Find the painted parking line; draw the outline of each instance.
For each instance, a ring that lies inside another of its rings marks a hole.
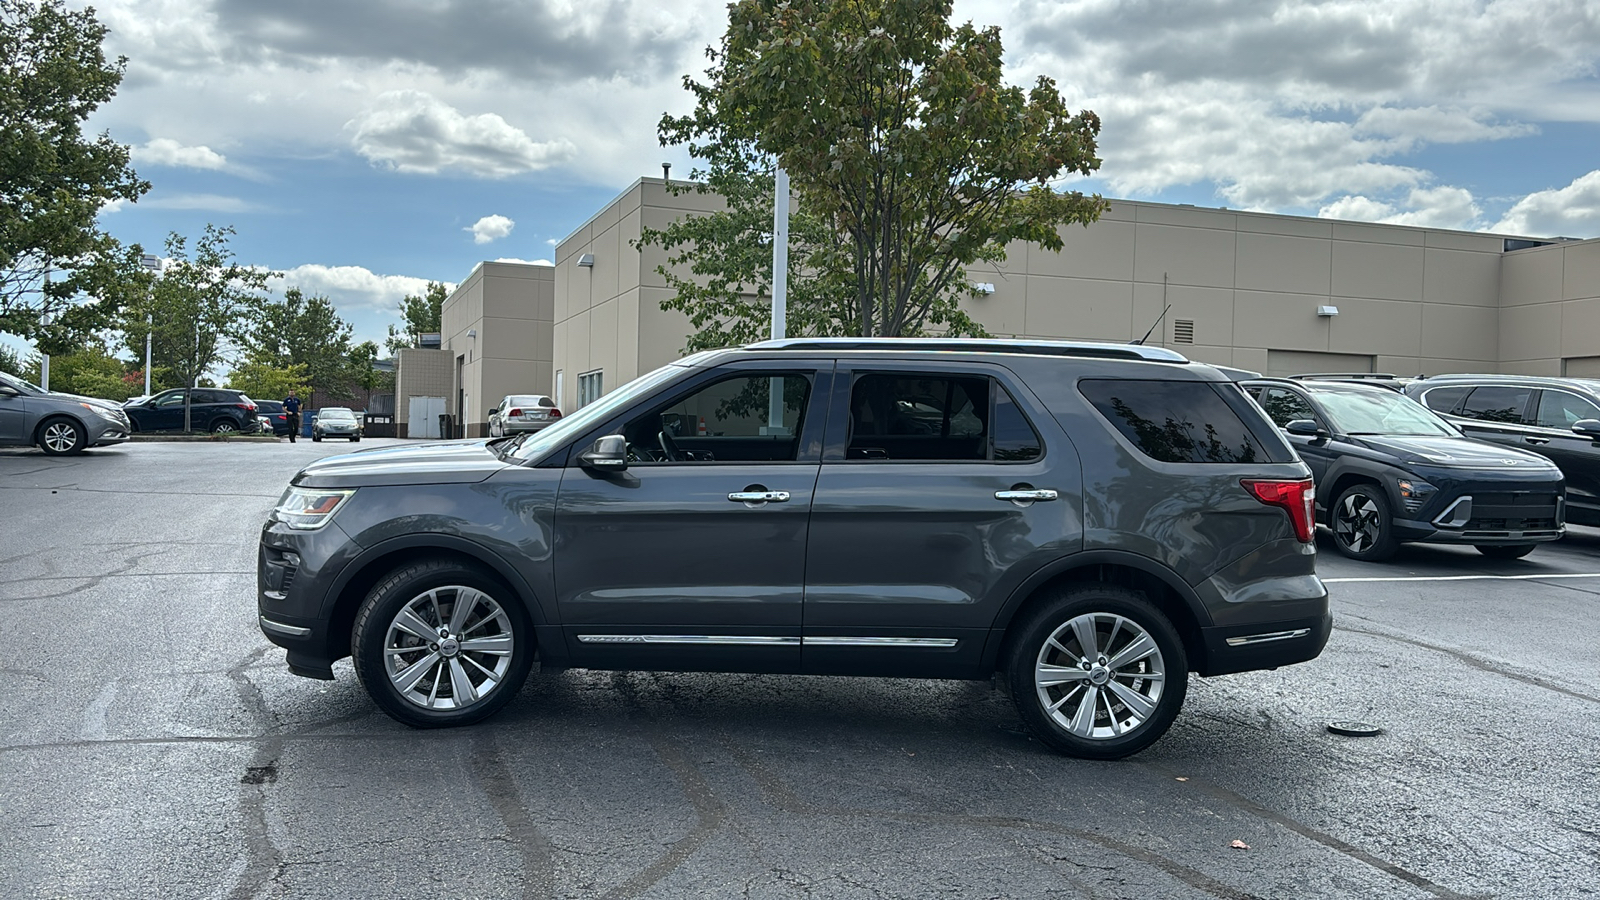
[[[1492,575],[1487,574],[1477,575],[1384,577],[1346,577],[1322,578],[1323,582],[1329,584],[1344,583],[1395,582],[1438,582],[1480,580],[1535,580],[1600,578],[1600,573],[1556,573],[1548,574]]]

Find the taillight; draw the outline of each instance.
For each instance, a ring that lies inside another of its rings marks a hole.
[[[1309,479],[1290,481],[1260,480],[1245,479],[1241,481],[1242,486],[1262,503],[1284,509],[1288,514],[1298,540],[1307,543],[1313,542],[1315,529],[1314,506],[1315,494],[1313,482]]]
[[[553,419],[560,418],[562,414],[560,410],[552,407],[548,411],[548,418]]]
[[[511,408],[508,413],[509,416],[518,417],[522,416],[524,414],[520,408]]]

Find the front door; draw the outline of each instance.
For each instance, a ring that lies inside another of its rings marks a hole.
[[[1583,419],[1600,419],[1600,407],[1587,399],[1566,391],[1545,388],[1539,394],[1533,426],[1525,437],[1526,447],[1550,458],[1562,471],[1565,478],[1568,508],[1568,520],[1587,525],[1600,525],[1600,441],[1573,432],[1570,427]]]
[[[24,395],[7,391],[0,391],[0,444],[9,444],[26,443],[31,436],[26,433],[27,416]]]
[[[750,364],[713,370],[627,414],[618,429],[628,443],[629,466],[621,472],[597,472],[572,463],[565,471],[555,513],[557,602],[574,664],[597,668],[795,672],[799,667],[804,564],[809,513],[817,477],[829,373],[823,366]]]
[[[1261,390],[1260,404],[1279,429],[1284,429],[1290,421],[1303,420],[1315,421],[1324,431],[1330,431],[1328,424],[1317,414],[1308,400],[1298,391],[1281,387],[1267,387]],[[1334,457],[1331,437],[1317,437],[1286,434],[1285,436],[1312,471],[1315,483],[1322,486],[1325,482],[1325,476]],[[1336,499],[1329,495],[1326,488],[1319,488],[1317,498],[1324,507]]]
[[[826,448],[817,488],[807,552],[804,668],[805,672],[973,677],[989,630],[1006,599],[1028,574],[1082,548],[1081,471],[1074,448],[1044,407],[1001,366],[906,364],[884,364],[837,374]]]

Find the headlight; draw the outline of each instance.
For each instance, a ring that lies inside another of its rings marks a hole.
[[[355,491],[351,490],[322,490],[290,488],[272,513],[272,520],[286,524],[291,528],[299,530],[314,530],[322,527]]]
[[[87,403],[80,403],[81,406],[95,414],[109,421],[120,424],[122,419],[118,412],[99,406]]]
[[[1438,490],[1435,486],[1420,480],[1401,479],[1397,483],[1398,490],[1407,512],[1412,513],[1417,513]]]

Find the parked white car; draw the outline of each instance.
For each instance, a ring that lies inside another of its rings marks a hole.
[[[541,395],[506,395],[498,405],[488,411],[489,437],[497,437],[525,432],[539,431],[560,419],[562,414],[551,397]]]

